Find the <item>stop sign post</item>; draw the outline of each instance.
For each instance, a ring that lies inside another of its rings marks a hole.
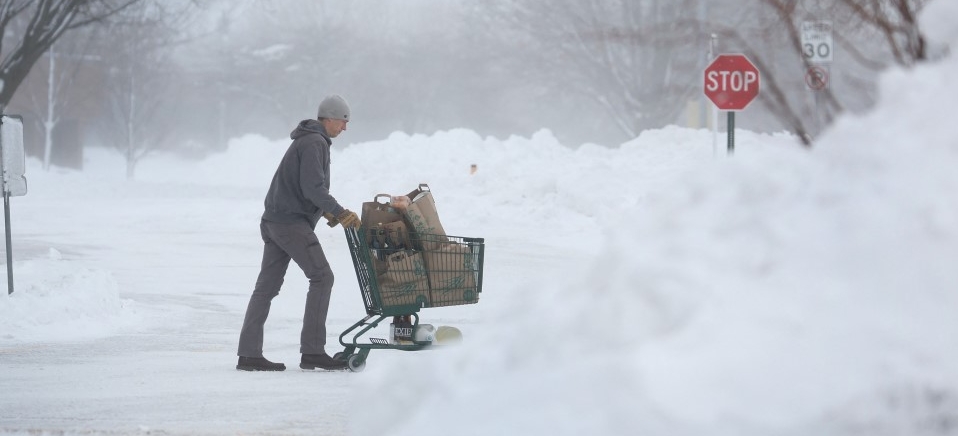
[[[719,109],[728,111],[728,153],[734,152],[734,119],[735,111],[743,110],[759,94],[760,82],[760,75],[758,70],[748,58],[741,54],[720,54],[704,71],[704,93]]]

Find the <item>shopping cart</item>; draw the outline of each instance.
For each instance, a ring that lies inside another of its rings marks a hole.
[[[345,229],[346,237],[366,311],[366,316],[344,331],[338,338],[345,351],[335,354],[334,358],[346,361],[349,369],[355,372],[363,371],[369,352],[374,349],[391,349],[407,351],[423,350],[435,346],[432,341],[417,337],[420,309],[477,303],[482,289],[484,246],[484,239],[444,235],[424,234],[391,231],[380,228]],[[367,341],[360,340],[386,318],[411,317],[407,340],[398,341],[392,338],[394,332],[390,330],[390,339],[371,338]]]

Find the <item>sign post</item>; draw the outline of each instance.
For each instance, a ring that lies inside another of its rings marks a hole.
[[[823,129],[824,123],[822,113],[821,92],[829,88],[829,67],[833,59],[833,25],[831,21],[804,21],[801,27],[801,33],[802,55],[807,67],[805,78],[806,85],[813,94],[815,106],[815,119],[819,132]]]
[[[23,130],[22,119],[19,115],[7,116],[0,111],[0,171],[2,171],[2,186],[4,205],[8,290],[8,294],[12,294],[14,289],[13,282],[11,222],[9,197],[26,195],[27,189],[26,179],[23,175],[25,171],[25,158],[23,146]]]
[[[734,154],[734,139],[735,111],[743,110],[759,94],[760,84],[760,75],[758,70],[747,57],[741,54],[721,54],[705,69],[704,78],[704,93],[715,105],[718,109],[728,111],[728,154]]]

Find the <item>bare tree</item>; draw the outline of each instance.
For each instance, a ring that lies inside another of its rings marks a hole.
[[[208,134],[207,141],[215,144],[215,148],[224,147],[228,134],[239,134],[268,125],[268,130],[285,129],[304,116],[303,107],[318,105],[318,88],[328,88],[329,81],[336,75],[348,75],[341,60],[348,59],[346,52],[356,41],[345,27],[340,28],[327,15],[326,2],[320,1],[293,4],[289,2],[268,0],[248,0],[239,8],[229,8],[216,12],[220,16],[215,32],[203,35],[195,46],[186,48],[178,60],[193,80],[184,84],[191,91],[183,98],[204,120],[198,128],[216,131],[215,139]],[[350,5],[339,8],[349,10]]]
[[[61,123],[68,114],[69,106],[79,106],[95,96],[93,92],[83,85],[83,72],[88,63],[100,61],[98,56],[88,54],[96,32],[86,28],[73,31],[70,38],[62,38],[52,45],[46,55],[46,87],[42,93],[38,93],[36,87],[27,87],[20,91],[26,91],[34,109],[34,113],[40,114],[36,120],[41,121],[44,140],[42,158],[43,169],[47,171],[53,161],[55,145],[62,146],[54,143],[54,132],[61,127]],[[42,64],[39,72],[42,72]]]
[[[101,128],[105,135],[125,156],[127,178],[133,179],[137,165],[143,157],[160,147],[172,129],[172,119],[178,100],[169,98],[169,93],[179,72],[171,59],[173,48],[191,39],[184,30],[191,19],[194,5],[188,2],[145,1],[129,8],[116,16],[105,30],[115,37],[104,47],[100,56],[109,67],[107,97],[110,107],[109,116],[102,119]]]
[[[81,70],[84,63],[94,60],[94,56],[86,55],[91,41],[92,32],[85,32],[79,30],[72,33],[72,37],[58,40],[44,55],[45,59],[39,62],[31,72],[37,76],[43,75],[45,80],[26,80],[21,86],[18,94],[21,101],[29,103],[24,121],[36,124],[36,129],[43,132],[43,149],[41,154],[43,169],[48,169],[52,162],[54,145],[53,132],[57,129],[67,112],[69,106],[78,104],[92,95],[86,87],[82,87],[85,92],[78,92],[78,81],[82,80]],[[39,86],[41,81],[43,86]]]
[[[926,5],[928,0],[841,0],[846,6],[852,10],[862,25],[875,28],[885,40],[895,62],[900,65],[908,66],[927,58],[927,49],[925,39],[919,29],[917,18],[918,12]]]
[[[358,128],[349,138],[372,134],[375,127],[384,135],[398,129],[422,131],[437,127],[436,120],[447,116],[457,107],[450,102],[456,97],[446,88],[457,81],[457,74],[441,74],[455,67],[447,55],[455,55],[457,47],[450,46],[451,32],[441,32],[449,23],[425,23],[421,26],[411,26],[394,16],[409,8],[397,2],[342,2],[323,0],[302,3],[274,0],[258,0],[242,9],[224,11],[219,31],[207,36],[184,63],[195,79],[189,98],[206,120],[205,125],[237,135],[249,132],[284,134],[299,120],[313,116],[321,99],[330,93],[342,93],[353,107]],[[218,134],[215,142],[219,148],[225,145],[225,134]]]
[[[674,121],[687,104],[687,97],[694,93],[699,60],[696,51],[687,49],[687,42],[696,38],[697,28],[682,25],[684,12],[693,8],[690,1],[563,0],[546,2],[501,2],[487,3],[486,10],[489,14],[492,28],[515,29],[519,34],[503,31],[501,36],[513,42],[513,46],[525,47],[524,57],[535,59],[540,68],[528,70],[541,75],[553,86],[582,96],[604,110],[626,136],[634,137],[642,130]]]
[[[6,38],[0,39],[0,53],[3,53],[3,59],[0,63],[0,109],[6,106],[33,66],[55,41],[67,31],[99,22],[141,0],[0,0],[0,35],[8,35],[8,31],[20,37],[8,51]],[[27,25],[18,29],[16,18],[27,17]]]
[[[759,97],[784,125],[798,135],[804,145],[811,146],[814,135],[852,104],[850,100],[858,95],[846,92],[839,93],[832,87],[815,91],[817,99],[816,117],[802,116],[811,111],[798,92],[789,92],[783,84],[792,81],[796,71],[807,71],[813,66],[802,54],[800,27],[803,21],[812,20],[826,14],[834,22],[843,24],[835,28],[835,39],[847,56],[841,68],[841,72],[866,71],[873,75],[890,64],[909,66],[926,58],[925,43],[917,25],[916,16],[927,0],[761,0],[771,15],[757,30],[766,40],[783,38],[786,45],[794,54],[790,60],[773,60],[775,49],[753,46],[736,30],[725,28],[722,33],[753,54],[763,72],[763,82],[767,91]],[[813,126],[806,120],[819,118],[819,126]],[[800,66],[793,65],[800,60]]]

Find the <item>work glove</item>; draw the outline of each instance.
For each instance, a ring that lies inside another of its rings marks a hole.
[[[357,228],[361,226],[361,222],[358,216],[353,212],[347,209],[346,209],[336,217],[339,223],[345,228]]]
[[[323,215],[324,218],[327,219],[327,225],[332,228],[339,224],[339,220],[332,214],[326,211]]]

